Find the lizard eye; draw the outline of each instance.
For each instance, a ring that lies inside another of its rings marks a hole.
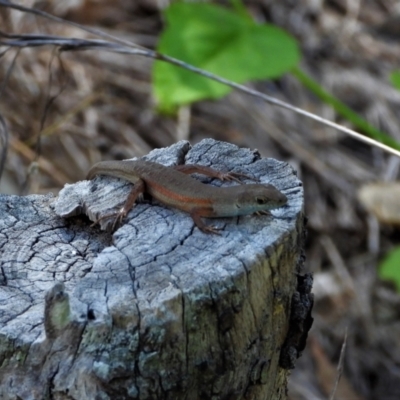
[[[264,198],[258,197],[256,198],[257,204],[262,205],[267,203],[266,199]]]

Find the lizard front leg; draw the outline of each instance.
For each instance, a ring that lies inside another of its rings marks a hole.
[[[201,213],[201,209],[195,208],[190,213],[190,215],[196,226],[204,233],[211,233],[215,234],[220,235],[219,231],[222,228],[218,228],[213,226],[209,226],[204,223],[202,219]]]

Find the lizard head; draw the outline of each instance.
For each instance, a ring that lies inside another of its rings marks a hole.
[[[238,195],[235,204],[238,210],[238,215],[243,215],[250,214],[261,211],[266,211],[284,206],[287,202],[287,198],[285,195],[272,185],[266,184],[247,184],[245,185],[237,186],[238,190]]]

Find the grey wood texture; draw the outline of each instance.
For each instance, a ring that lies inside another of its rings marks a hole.
[[[296,288],[296,277],[303,235],[303,194],[301,182],[288,164],[271,159],[261,159],[258,152],[207,139],[192,147],[185,141],[167,148],[152,151],[146,158],[166,165],[188,163],[204,164],[219,170],[241,172],[273,184],[289,198],[288,206],[271,211],[272,216],[252,216],[206,220],[222,228],[220,236],[202,233],[186,213],[165,207],[155,202],[139,204],[129,213],[123,224],[114,234],[92,226],[83,213],[94,219],[122,205],[132,186],[125,181],[104,177],[65,186],[57,198],[50,196],[0,196],[0,399],[285,399],[288,371],[278,366],[280,351],[288,331],[291,298]],[[207,184],[234,185],[216,180],[198,176]]]

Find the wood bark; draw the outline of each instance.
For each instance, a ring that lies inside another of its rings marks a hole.
[[[302,349],[309,326],[312,301],[310,278],[300,276],[303,254],[304,225],[302,184],[289,164],[271,159],[262,159],[257,152],[208,139],[192,147],[185,142],[151,152],[146,158],[166,165],[188,163],[204,164],[219,170],[241,172],[272,184],[285,193],[289,199],[288,205],[272,211],[270,216],[252,216],[207,220],[223,228],[220,236],[201,233],[187,214],[147,200],[129,213],[122,226],[113,233],[93,226],[85,214],[93,220],[122,205],[132,185],[122,180],[103,177],[66,186],[55,199],[52,195],[0,196],[0,399],[8,399],[250,399],[286,399],[286,386],[289,370]],[[207,178],[197,177],[209,185],[232,185]]]

